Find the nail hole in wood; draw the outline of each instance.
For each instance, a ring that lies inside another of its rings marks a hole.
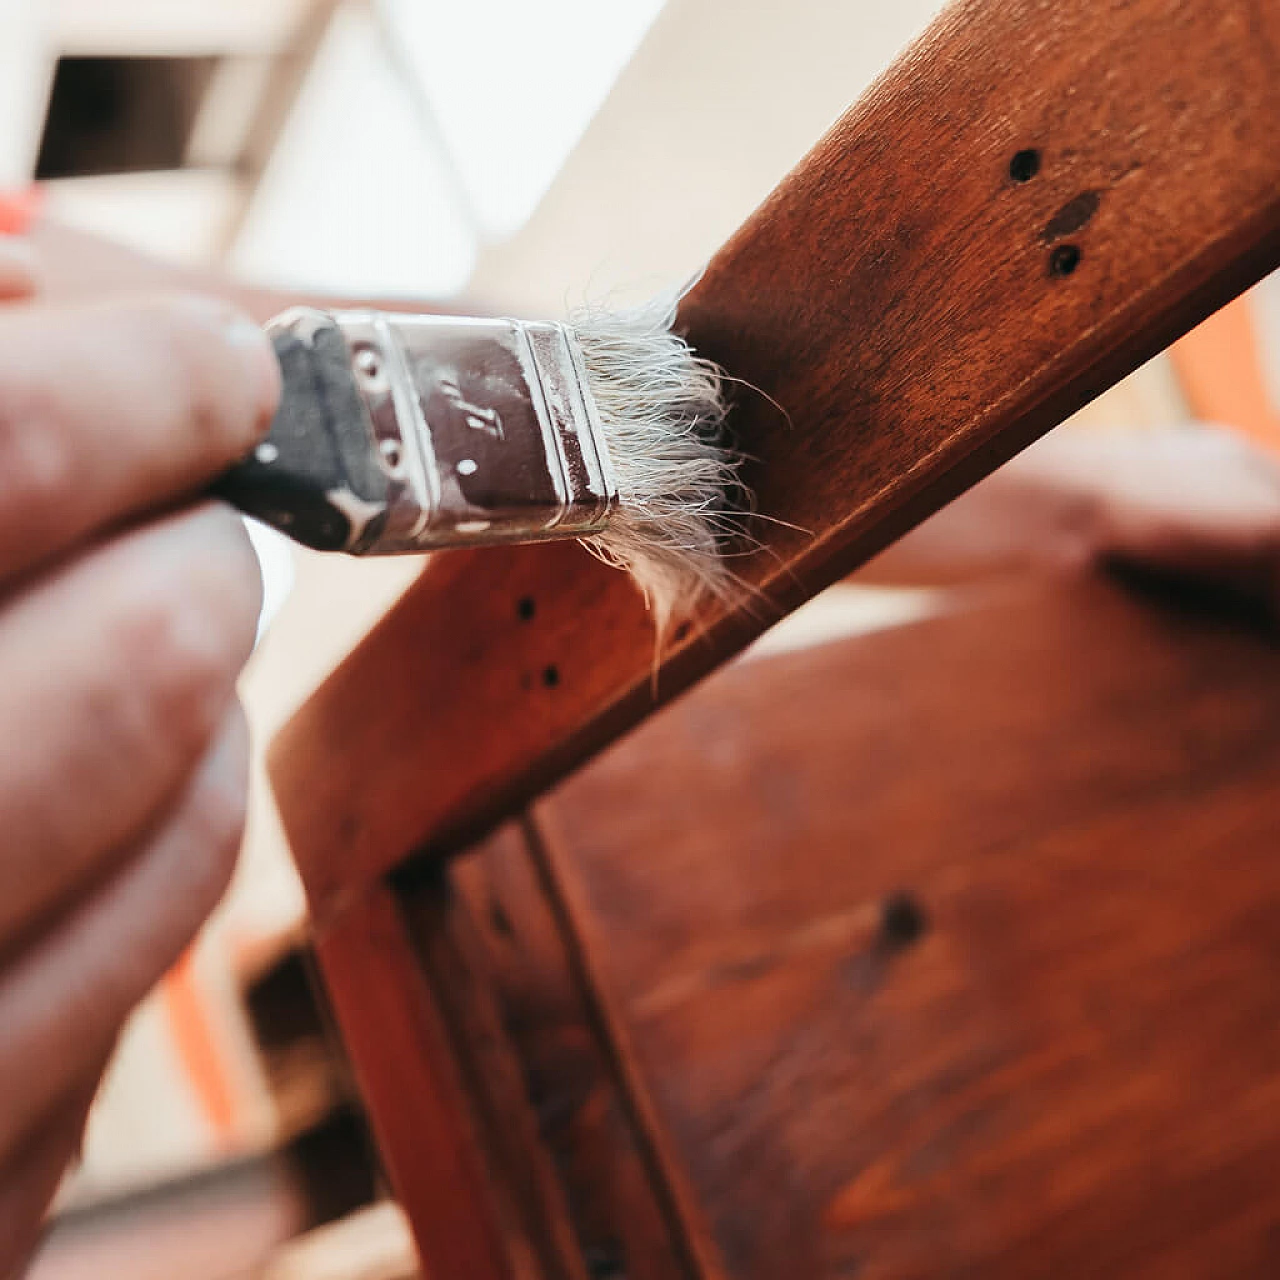
[[[533,619],[536,613],[536,603],[533,597],[523,597],[518,601],[517,608],[517,613],[519,618],[524,621],[529,621]]]
[[[1067,202],[1054,214],[1041,233],[1041,241],[1048,245],[1065,240],[1082,230],[1099,211],[1102,199],[1101,192],[1089,190],[1080,193]]]
[[[896,892],[885,899],[881,908],[881,934],[885,943],[894,949],[907,947],[918,941],[927,929],[927,919],[923,910],[915,896],[906,892]]]
[[[510,919],[501,903],[495,898],[489,902],[489,918],[494,931],[504,938],[511,939],[514,935],[514,929]]]
[[[1082,257],[1081,250],[1077,246],[1070,244],[1063,244],[1054,248],[1050,255],[1049,263],[1050,275],[1057,277],[1065,277],[1070,275],[1077,269]]]
[[[620,1251],[612,1247],[595,1247],[585,1250],[584,1259],[589,1277],[593,1280],[622,1280],[626,1273],[625,1262]]]
[[[551,689],[557,688],[560,683],[560,674],[558,668],[554,664],[544,669],[542,676],[543,683],[546,688]]]
[[[1031,180],[1038,174],[1041,164],[1041,157],[1039,151],[1034,149],[1024,149],[1017,152],[1010,161],[1009,170],[1010,178],[1017,183],[1025,183]]]

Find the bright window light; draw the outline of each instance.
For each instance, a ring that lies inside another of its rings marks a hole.
[[[489,236],[509,235],[528,219],[662,8],[663,0],[385,0],[379,0],[389,36],[435,118],[440,139],[451,155],[481,230]]]
[[[22,187],[29,183],[34,170],[54,62],[54,46],[50,36],[48,15],[40,5],[31,5],[30,0],[0,0],[0,189]]]
[[[375,21],[358,7],[340,9],[273,158],[233,254],[235,270],[253,279],[281,287],[368,298],[449,296],[457,292],[471,275],[476,249],[474,234],[453,197],[449,172],[423,129],[412,91],[397,74]]]
[[[1271,404],[1276,413],[1280,414],[1280,271],[1268,277],[1257,287],[1254,297],[1259,333],[1263,374]]]
[[[258,639],[260,640],[283,607],[292,591],[295,579],[295,565],[293,544],[280,533],[254,520],[245,519],[244,523],[259,561],[263,584],[263,601],[258,626]]]

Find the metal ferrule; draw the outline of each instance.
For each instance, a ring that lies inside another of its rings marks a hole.
[[[367,554],[581,536],[601,530],[618,503],[617,491],[577,341],[571,329],[561,324],[346,311],[323,313],[341,331],[350,352],[352,375],[372,431],[372,444],[389,481],[385,513],[353,532],[351,551]]]

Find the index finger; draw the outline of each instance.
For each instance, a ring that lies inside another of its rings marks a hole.
[[[0,311],[0,577],[14,575],[111,527],[197,491],[248,452],[269,428],[280,392],[280,371],[269,341],[259,328],[225,304],[203,299],[183,298],[69,307],[27,306]]]

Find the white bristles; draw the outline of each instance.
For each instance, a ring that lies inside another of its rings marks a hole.
[[[668,297],[620,314],[589,308],[570,317],[582,352],[617,483],[620,505],[604,531],[584,542],[603,559],[629,571],[647,597],[660,635],[673,617],[690,613],[705,594],[725,598],[735,595],[735,581],[724,560],[725,543],[739,528],[744,495],[737,474],[740,458],[723,440],[726,407],[721,370],[698,356],[672,331],[678,299]]]

